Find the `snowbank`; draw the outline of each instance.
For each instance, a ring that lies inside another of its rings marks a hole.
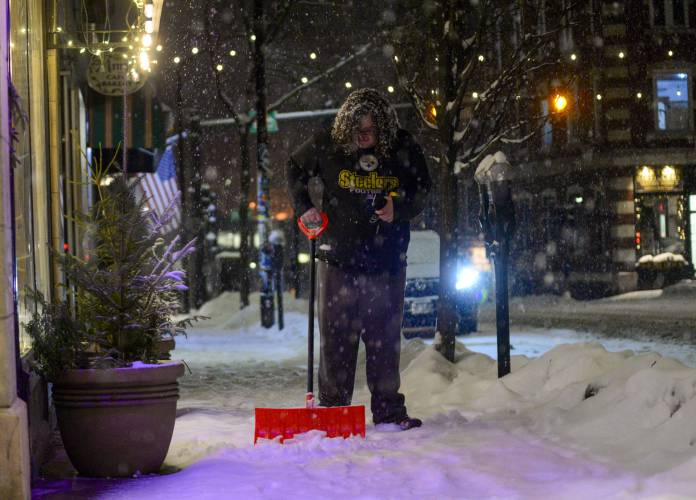
[[[194,326],[198,329],[217,329],[230,331],[235,330],[243,331],[247,328],[257,325],[260,320],[260,294],[257,292],[250,294],[250,306],[242,309],[239,292],[225,292],[217,297],[205,303],[200,310],[191,311],[190,316],[198,315],[210,318],[196,322]],[[302,299],[296,299],[289,293],[283,293],[283,307],[285,312],[307,312],[307,301]],[[180,316],[176,319],[181,319],[187,316]]]
[[[573,344],[556,347],[539,358],[513,357],[511,375],[497,380],[495,362],[486,356],[469,351],[460,346],[456,364],[446,363],[432,348],[424,349],[403,371],[404,392],[412,408],[419,414],[427,416],[453,410],[470,420],[513,419],[528,426],[536,434],[555,441],[561,440],[572,447],[595,455],[599,454],[630,468],[652,473],[659,472],[696,458],[696,428],[689,423],[696,421],[696,370],[654,353],[636,356],[631,351],[608,352],[600,344]]]

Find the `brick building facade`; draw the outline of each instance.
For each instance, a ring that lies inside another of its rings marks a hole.
[[[638,286],[636,264],[641,257],[669,252],[693,263],[696,246],[696,202],[693,87],[696,58],[696,2],[676,0],[593,1],[581,2],[571,18],[571,30],[562,30],[557,48],[563,74],[573,75],[566,81],[562,78],[541,86],[539,95],[568,94],[571,105],[565,114],[551,118],[538,139],[516,155],[519,168],[516,187],[520,222],[515,247],[515,283],[521,293],[532,291],[570,292],[577,297],[591,297],[632,290]],[[546,23],[563,22],[546,18]]]

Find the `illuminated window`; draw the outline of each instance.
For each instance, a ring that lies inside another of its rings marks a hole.
[[[549,118],[550,109],[549,108],[549,103],[546,99],[541,101],[542,111],[542,115],[545,119],[542,130],[541,134],[542,148],[550,148],[552,144],[553,140],[553,128],[551,120]]]
[[[689,77],[688,73],[682,72],[675,72],[673,73],[664,73],[658,74],[655,78],[656,112],[656,129],[662,131],[688,131],[691,127],[690,115],[689,108],[690,98]]]

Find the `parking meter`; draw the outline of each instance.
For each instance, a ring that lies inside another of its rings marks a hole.
[[[277,307],[278,327],[279,331],[284,329],[283,294],[283,279],[282,279],[284,259],[284,238],[282,232],[278,230],[273,230],[268,238],[272,246],[271,259],[271,263],[273,275],[273,285],[276,295]]]
[[[261,282],[260,299],[261,326],[265,328],[271,328],[275,322],[275,315],[272,274],[273,270],[272,261],[272,244],[266,243],[261,246],[259,253],[259,262]]]
[[[502,377],[510,372],[509,310],[508,289],[508,272],[507,274],[510,240],[515,228],[514,206],[509,181],[512,167],[502,153],[497,153],[493,156],[487,156],[481,163],[475,174],[475,179],[478,184],[480,199],[480,209],[479,218],[486,242],[489,256],[493,261],[495,272],[497,345],[498,357],[498,376]]]

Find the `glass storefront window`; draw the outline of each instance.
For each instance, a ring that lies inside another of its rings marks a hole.
[[[685,234],[686,219],[684,211],[685,197],[678,194],[659,194],[643,194],[638,199],[636,227],[637,225],[637,232],[640,236],[640,255],[655,255],[665,252],[686,255]]]
[[[19,162],[14,171],[15,222],[16,281],[18,301],[18,312],[20,324],[20,352],[25,353],[31,345],[22,325],[28,320],[33,311],[34,306],[26,294],[26,287],[33,287],[35,275],[34,259],[32,177],[32,151],[30,137],[31,126],[28,120],[23,123],[15,118],[14,128],[18,133],[18,142],[14,145]],[[28,116],[31,82],[30,53],[30,31],[27,3],[23,1],[10,1],[11,25],[10,66],[12,83],[20,99],[23,112]]]
[[[23,326],[36,308],[26,289],[36,289],[49,298],[51,282],[49,273],[50,263],[49,252],[48,205],[45,201],[48,197],[48,186],[46,179],[48,151],[45,130],[47,121],[46,108],[46,82],[43,62],[44,58],[45,42],[43,30],[45,13],[43,3],[39,0],[10,0],[10,74],[12,83],[20,99],[25,120],[14,119],[19,138],[14,147],[19,161],[13,172],[15,208],[14,212],[16,268],[17,278],[16,283],[20,332],[19,338],[20,352],[24,355],[31,346]]]

